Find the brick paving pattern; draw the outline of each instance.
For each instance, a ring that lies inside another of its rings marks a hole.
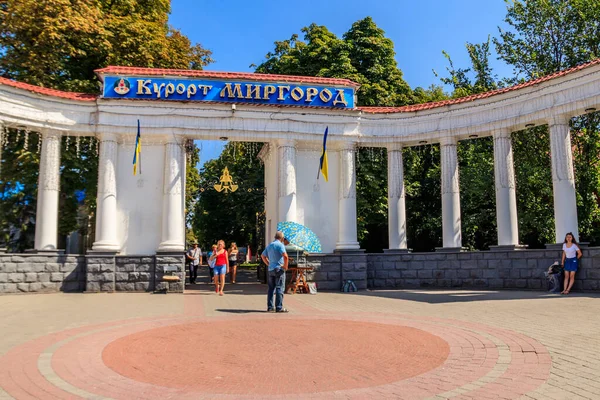
[[[183,294],[48,294],[0,296],[0,320],[3,328],[0,343],[0,399],[70,399],[74,398],[151,399],[179,398],[186,399],[381,399],[600,399],[600,324],[598,295],[576,294],[566,297],[523,291],[383,291],[285,296],[288,314],[265,313],[265,286],[254,284],[226,285],[226,296],[216,296],[208,285],[197,285]]]

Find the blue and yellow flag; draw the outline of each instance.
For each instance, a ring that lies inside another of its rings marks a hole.
[[[327,126],[324,134],[323,143],[322,154],[320,158],[320,172],[323,176],[326,182],[328,182],[328,161],[326,149],[326,144],[328,133],[328,128]],[[317,180],[319,176],[320,175],[318,175]]]
[[[141,166],[141,143],[140,126],[140,122],[138,119],[137,124],[137,133],[134,152],[133,161],[133,174],[136,175],[138,170],[139,170],[140,175],[142,173]]]

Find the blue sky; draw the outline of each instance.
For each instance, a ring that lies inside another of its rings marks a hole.
[[[274,41],[287,39],[294,33],[300,34],[300,29],[313,23],[323,25],[340,37],[351,27],[352,23],[367,16],[371,16],[375,22],[395,44],[396,58],[406,80],[413,89],[418,86],[427,87],[441,82],[432,73],[433,68],[444,77],[448,63],[442,55],[442,49],[450,54],[456,67],[469,67],[469,60],[464,46],[466,42],[479,43],[487,40],[488,35],[498,36],[498,26],[505,27],[506,3],[502,0],[318,0],[306,0],[297,2],[270,0],[172,0],[171,25],[179,29],[193,41],[212,51],[216,62],[208,66],[206,70],[246,72],[252,72],[251,64],[261,64],[267,52],[272,51]],[[201,162],[217,157],[224,144],[218,142],[202,142]],[[500,78],[512,75],[510,67],[497,60],[493,52],[492,65]]]

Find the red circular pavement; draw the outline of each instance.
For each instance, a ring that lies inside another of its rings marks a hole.
[[[430,371],[444,363],[450,351],[449,345],[442,338],[412,327],[374,323],[336,320],[282,320],[251,320],[202,322],[186,323],[143,331],[120,338],[106,346],[102,354],[105,365],[122,375],[138,381],[179,389],[234,394],[293,394],[370,387],[395,382]]]

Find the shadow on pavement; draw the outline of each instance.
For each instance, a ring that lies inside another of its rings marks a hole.
[[[483,301],[510,301],[565,298],[566,299],[575,297],[600,298],[600,294],[592,293],[576,293],[572,292],[568,295],[563,295],[538,291],[493,290],[439,290],[431,289],[427,290],[419,289],[413,290],[384,290],[364,291],[353,293],[343,293],[347,295],[362,296],[373,296],[386,298],[430,303],[431,304]]]

